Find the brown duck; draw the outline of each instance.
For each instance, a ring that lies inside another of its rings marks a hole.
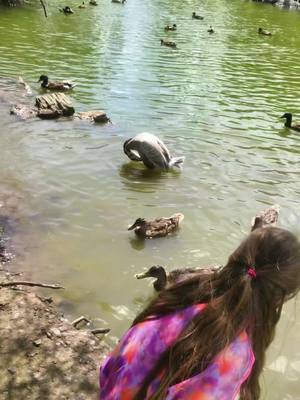
[[[159,40],[161,41],[161,45],[163,45],[169,47],[176,48],[177,46],[175,42],[170,41],[166,41],[163,39]]]
[[[38,82],[42,82],[41,85],[41,87],[46,89],[60,91],[65,91],[73,89],[75,86],[75,84],[69,81],[63,81],[49,82],[49,80],[48,76],[44,75],[41,75],[38,81]]]
[[[167,218],[157,218],[151,221],[147,221],[142,218],[138,218],[127,230],[134,230],[136,235],[143,239],[149,238],[149,239],[167,236],[168,235],[173,232],[177,229],[184,218],[184,215],[180,213],[174,213],[171,217]]]

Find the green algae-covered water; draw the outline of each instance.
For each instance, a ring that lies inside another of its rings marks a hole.
[[[299,234],[299,177],[300,135],[283,129],[281,114],[289,111],[299,115],[300,71],[300,13],[285,11],[262,4],[243,0],[187,1],[154,0],[150,2],[131,0],[124,6],[99,0],[99,6],[78,10],[75,0],[67,3],[75,9],[74,15],[63,15],[57,8],[66,4],[57,1],[47,2],[48,16],[46,20],[38,4],[19,9],[0,9],[0,198],[16,218],[18,227],[15,246],[17,256],[12,265],[36,280],[58,282],[67,287],[60,297],[64,311],[72,318],[84,314],[94,319],[97,326],[111,326],[110,341],[115,342],[153,291],[148,282],[136,280],[133,275],[154,264],[161,264],[170,269],[182,266],[196,267],[226,263],[227,257],[248,231],[251,218],[256,212],[273,203],[281,204],[280,224]],[[60,121],[21,121],[9,115],[9,102],[26,100],[15,81],[20,74],[36,94],[40,90],[36,80],[45,72],[52,79],[69,78],[77,83],[76,89],[70,94],[77,110],[104,109],[113,121],[112,125],[98,126],[82,122]],[[264,383],[264,398],[277,400],[300,399],[300,323],[294,301],[285,307],[276,340],[269,351]],[[155,173],[129,162],[121,150],[124,139],[147,130],[163,139],[173,154],[187,157],[182,171]],[[126,228],[138,216],[147,218],[170,215],[175,212],[184,212],[185,218],[181,231],[167,238],[140,242]],[[159,46],[161,37],[177,42],[177,50]],[[273,31],[273,37],[257,36],[258,26]],[[177,23],[177,32],[164,33],[163,26]],[[191,20],[192,10],[206,17],[203,21]],[[211,24],[217,32],[212,36],[206,32]]]

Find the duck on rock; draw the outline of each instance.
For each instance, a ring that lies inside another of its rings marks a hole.
[[[286,119],[285,126],[286,127],[293,130],[300,132],[300,124],[296,124],[292,125],[292,113],[285,113],[279,118],[284,118]]]
[[[61,81],[49,82],[49,79],[47,75],[41,75],[38,81],[38,82],[42,82],[41,85],[41,87],[46,89],[60,91],[65,91],[73,89],[76,85],[73,83],[69,81]]]
[[[139,237],[143,239],[149,239],[161,237],[164,237],[177,230],[184,218],[184,215],[181,213],[175,213],[170,217],[166,218],[162,217],[163,218],[157,218],[151,221],[147,221],[143,218],[139,218],[130,226],[129,226],[128,230],[134,230],[135,234]]]

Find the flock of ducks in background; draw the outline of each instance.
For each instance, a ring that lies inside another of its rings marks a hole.
[[[65,8],[59,8],[59,12],[60,11],[66,14],[72,14],[74,13],[73,9],[68,6],[63,7]],[[121,4],[126,4],[124,3],[128,0],[111,0],[112,3]],[[78,7],[79,9],[83,9],[88,8],[84,0]],[[90,5],[94,6],[98,6],[98,4],[96,0],[91,0],[87,3]]]

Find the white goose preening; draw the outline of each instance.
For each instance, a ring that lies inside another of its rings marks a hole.
[[[124,142],[123,148],[124,152],[131,160],[143,162],[146,167],[150,169],[158,168],[161,169],[167,169],[171,168],[175,166],[180,168],[180,164],[184,163],[184,157],[172,157],[169,151],[161,139],[150,133],[141,133],[132,138]]]

